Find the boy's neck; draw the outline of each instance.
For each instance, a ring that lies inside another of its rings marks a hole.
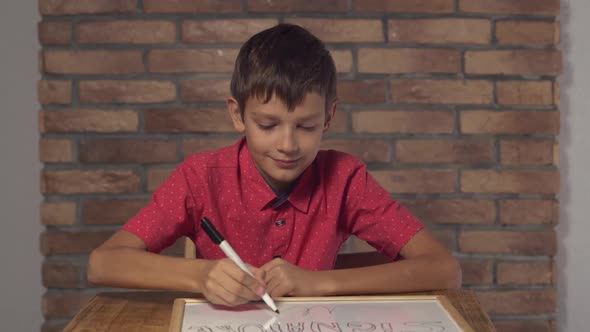
[[[291,192],[296,185],[298,181],[301,176],[300,175],[297,179],[290,183],[285,185],[285,186],[278,187],[272,184],[272,183],[267,177],[260,169],[256,163],[255,161],[254,163],[255,167],[258,172],[278,198],[279,197],[280,197]]]

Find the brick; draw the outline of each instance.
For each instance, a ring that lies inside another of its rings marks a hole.
[[[175,141],[151,139],[101,139],[97,140],[86,140],[80,143],[79,148],[79,158],[81,163],[106,163],[110,164],[123,163],[164,163],[177,161],[177,145]]]
[[[72,39],[72,23],[68,21],[43,21],[38,23],[38,32],[39,42],[43,45],[66,45],[71,43]]]
[[[403,200],[402,204],[408,208],[419,220],[431,224],[493,224],[496,218],[496,209],[493,201],[485,200],[451,199],[422,199],[418,200]]]
[[[325,43],[354,42],[384,42],[383,24],[381,20],[377,19],[330,19],[324,18],[320,19],[312,18],[287,18],[285,22],[301,26],[308,30],[315,35]]]
[[[74,225],[76,222],[76,202],[68,202],[62,201],[60,202],[46,202],[42,203],[40,211],[40,217],[42,225],[53,226],[61,226]]]
[[[465,253],[486,254],[502,254],[519,255],[542,256],[551,256],[556,254],[556,234],[552,229],[551,231],[533,231],[529,232],[507,231],[463,231],[459,237],[459,246],[461,251]]]
[[[556,170],[504,170],[500,171],[492,170],[463,170],[461,176],[461,192],[491,193],[520,193],[543,194],[556,194],[559,190],[559,172]]]
[[[49,51],[47,50],[43,52],[43,67],[45,72],[53,74],[120,74],[139,73],[144,72],[144,69],[141,51],[113,50],[55,50]]]
[[[395,155],[397,160],[403,163],[441,163],[464,164],[473,164],[490,163],[494,162],[494,145],[492,141],[488,140],[445,140],[441,139],[427,140],[419,139],[421,140],[398,140],[395,146],[396,151]]]
[[[81,287],[81,279],[82,267],[73,264],[64,262],[62,263],[54,262],[44,262],[42,268],[42,284],[47,288],[77,288]]]
[[[137,131],[138,125],[138,114],[134,111],[121,110],[115,111],[89,110],[70,110],[66,111],[44,111],[40,112],[40,129],[41,133],[49,133],[53,132],[57,133],[76,132],[97,132],[101,133],[118,132],[132,132]]]
[[[147,190],[150,192],[154,192],[170,175],[175,168],[152,168],[147,171]]]
[[[435,193],[454,192],[457,173],[453,170],[427,169],[414,169],[410,170],[376,171],[370,172],[380,184],[388,191],[398,193]]]
[[[79,43],[84,44],[92,43],[93,44],[152,44],[161,43],[165,44],[174,43],[176,39],[176,22],[157,20],[142,21],[118,20],[116,21],[88,21],[79,23],[77,27],[77,39]]]
[[[170,110],[146,110],[144,113],[145,127],[145,131],[149,133],[166,133],[189,132],[232,132],[234,128],[229,115],[225,110],[192,110],[172,109]]]
[[[349,122],[348,118],[348,114],[342,111],[337,111],[334,116],[330,124],[329,128],[328,133],[343,133],[348,131],[348,122]]]
[[[496,39],[498,44],[509,45],[534,45],[538,46],[558,44],[559,40],[559,30],[557,22],[537,21],[498,21],[496,24]]]
[[[498,104],[519,105],[554,105],[552,87],[552,81],[500,81],[496,83],[496,91]]]
[[[494,50],[492,51],[469,51],[465,52],[465,72],[469,74],[495,74],[518,75],[557,75],[561,73],[562,69],[562,61],[561,52],[556,50]]]
[[[133,171],[129,170],[60,170],[58,171],[43,171],[41,181],[42,193],[49,194],[69,194],[92,193],[134,193],[139,191],[140,179],[138,175]]]
[[[334,61],[337,73],[347,73],[352,71],[352,54],[350,50],[329,50],[330,53]]]
[[[176,88],[173,82],[165,81],[139,81],[101,80],[99,81],[83,81],[79,83],[80,95],[81,102],[90,103],[157,103],[170,102],[176,100]]]
[[[478,80],[429,80],[402,79],[391,81],[391,89],[392,101],[395,103],[413,103],[436,104],[490,104],[493,100],[493,86],[490,81]]]
[[[137,6],[137,0],[87,0],[83,1],[77,0],[39,0],[39,10],[42,15],[64,15],[87,14],[128,13],[132,13],[136,12]]]
[[[204,20],[184,21],[182,27],[182,41],[185,43],[245,43],[250,37],[259,32],[270,28],[274,26],[278,23],[278,19],[225,19],[223,20],[218,19],[214,20]]]
[[[275,0],[271,1],[263,0],[248,0],[248,12],[283,12],[287,13],[292,12],[305,12],[318,13],[337,12],[342,13],[348,10],[348,0],[330,0],[316,1],[294,0]]]
[[[40,156],[40,161],[48,163],[57,163],[72,162],[74,161],[73,152],[73,144],[71,140],[67,139],[41,139],[39,148]]]
[[[358,52],[358,72],[364,73],[455,73],[460,71],[460,56],[459,51],[450,49],[395,49],[373,48],[361,48]]]
[[[497,332],[554,332],[558,331],[553,326],[552,320],[531,320],[528,319],[524,320],[494,320],[493,323],[495,327]]]
[[[45,318],[70,318],[72,317],[89,302],[93,295],[89,294],[85,294],[78,292],[73,293],[71,292],[66,293],[48,292],[43,295],[42,304],[42,311]]]
[[[537,134],[558,135],[560,123],[559,112],[549,111],[465,111],[460,113],[461,133],[466,134]]]
[[[551,284],[553,281],[553,268],[551,262],[499,262],[497,265],[497,284],[526,285]]]
[[[242,11],[242,0],[236,0],[213,1],[207,0],[170,0],[166,1],[156,0],[144,0],[143,3],[144,11],[147,13],[186,13],[190,14],[203,13],[214,13],[218,14],[237,13]]]
[[[509,140],[502,140],[500,143],[500,159],[502,164],[507,165],[536,165],[540,166],[545,165],[552,165],[554,161],[554,142],[549,140],[537,141]]]
[[[520,200],[503,200],[499,201],[499,206],[500,222],[503,224],[515,225],[522,224],[530,224],[553,225],[558,223],[559,215],[559,203],[555,200],[550,200],[522,199]]]
[[[215,80],[205,79],[203,80],[195,80],[183,81],[181,84],[181,99],[187,102],[226,101],[230,94],[230,80]]]
[[[492,265],[491,261],[487,260],[467,259],[461,259],[460,264],[462,272],[462,285],[486,285],[491,284],[493,280],[492,273]]]
[[[237,139],[233,138],[199,138],[195,139],[186,139],[183,143],[183,158],[186,158],[192,154],[207,151],[211,151],[220,149],[224,147],[230,146],[236,143]]]
[[[108,231],[73,231],[69,232],[61,231],[46,231],[41,234],[41,253],[45,256],[71,254],[87,254],[100,245],[112,235],[112,232]]]
[[[452,251],[456,251],[456,235],[454,230],[446,229],[431,229],[431,232],[435,239],[436,239],[446,248]]]
[[[162,73],[199,72],[224,73],[231,73],[234,68],[234,64],[238,53],[238,49],[170,49],[168,50],[152,50],[149,55],[150,69],[151,72]]]
[[[433,134],[452,133],[454,128],[454,120],[452,112],[440,111],[365,111],[363,112],[354,112],[352,115],[352,123],[353,131],[359,133],[414,133]]]
[[[422,13],[450,13],[454,12],[454,0],[415,0],[411,1],[403,0],[353,0],[353,9],[357,11],[386,12],[399,12]]]
[[[72,99],[72,81],[66,80],[40,80],[37,87],[38,89],[38,99],[41,104],[67,104],[71,103]]]
[[[490,315],[518,315],[533,314],[554,313],[556,309],[557,295],[555,289],[541,289],[537,290],[485,291],[478,291],[477,296],[486,312]]]
[[[388,41],[398,43],[420,43],[443,44],[489,44],[491,39],[491,24],[489,20],[481,19],[471,19],[443,18],[441,19],[396,19],[388,21]]]
[[[521,0],[517,1],[511,0],[497,0],[493,1],[483,0],[459,0],[459,10],[463,12],[493,14],[512,14],[535,15],[557,15],[559,12],[559,0]]]
[[[99,200],[87,200],[82,203],[82,223],[89,225],[119,225],[123,224],[133,217],[141,208],[145,207],[149,203],[148,199],[104,199]]]
[[[373,162],[383,162],[383,163],[391,161],[392,155],[392,147],[391,143],[385,140],[373,139],[356,139],[352,140],[340,139],[327,139],[322,141],[321,149],[331,149],[345,152],[356,156],[362,159],[363,161],[368,163]]]
[[[377,104],[386,102],[386,85],[385,81],[379,80],[342,80],[337,82],[337,93],[340,104]]]

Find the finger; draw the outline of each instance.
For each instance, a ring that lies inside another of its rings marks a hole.
[[[210,293],[205,296],[212,304],[228,306],[230,306],[231,305],[216,294],[212,293]]]
[[[272,269],[274,270],[266,274],[266,289],[269,294],[269,295],[281,284],[282,280],[280,272],[280,270],[276,269]]]
[[[231,306],[235,306],[241,304],[243,304],[249,302],[249,300],[244,298],[232,291],[228,289],[222,284],[217,284],[215,288],[215,295],[217,296],[227,304],[225,305]]]
[[[224,291],[222,285],[215,281],[216,280],[211,280],[208,285],[206,293],[204,294],[209,301],[215,304],[229,306],[231,306],[231,303],[227,301],[222,297],[220,296],[220,292]]]
[[[255,279],[258,281],[261,286],[265,287],[266,285],[265,276],[266,278],[266,271],[263,270],[259,268],[252,267],[251,270],[251,271],[254,275]]]
[[[274,258],[262,266],[261,269],[268,272],[268,271],[274,267],[283,263],[284,261],[283,259],[279,258]]]
[[[225,273],[223,286],[230,292],[248,301],[253,301],[258,300],[260,296],[264,293],[264,289],[255,278],[246,273],[242,270],[238,268],[236,269],[231,268],[223,272]]]
[[[267,293],[271,296],[276,296],[273,294],[276,294],[276,289],[280,286],[280,282],[278,279],[274,279],[268,284],[267,289]]]
[[[269,294],[271,297],[282,297],[288,295],[292,290],[289,284],[281,283],[283,284],[279,284],[275,287],[273,289]]]
[[[279,282],[285,277],[284,273],[283,272],[283,264],[277,264],[273,266],[267,271],[266,270],[266,275],[265,282],[268,289],[268,284],[271,280],[275,280]]]

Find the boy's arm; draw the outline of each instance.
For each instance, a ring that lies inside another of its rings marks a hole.
[[[437,241],[427,229],[423,228],[411,238],[407,244],[401,249],[400,254],[404,259],[396,262],[367,267],[317,272],[323,288],[325,291],[323,295],[361,294],[390,293],[459,288],[461,284],[462,275],[458,261],[444,246]]]
[[[257,268],[251,267],[252,271],[257,275],[259,280],[250,277],[229,259],[216,260],[190,259],[166,256],[146,251],[146,247],[143,241],[131,232],[120,230],[99,247],[92,252],[89,259],[87,275],[88,280],[95,284],[128,288],[159,289],[201,293],[214,304],[235,305],[258,299],[257,294],[264,294],[260,280],[264,280]]]
[[[396,262],[373,266],[357,268],[325,271],[307,271],[282,260],[274,260],[262,267],[266,274],[266,279],[270,296],[282,296],[286,295],[303,296],[319,296],[365,294],[379,294],[457,288],[461,286],[461,270],[457,261],[446,248],[439,243],[425,227],[410,239],[400,252],[404,259]]]
[[[89,259],[87,271],[87,279],[94,284],[106,285],[116,287],[154,289],[200,292],[201,286],[197,282],[196,274],[203,269],[204,260],[195,260],[166,256],[148,252],[144,243],[140,238],[132,233],[120,230],[92,252]]]

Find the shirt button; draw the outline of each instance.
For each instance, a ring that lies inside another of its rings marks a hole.
[[[280,220],[275,222],[275,225],[278,227],[284,226],[286,223],[287,222],[283,219]]]

